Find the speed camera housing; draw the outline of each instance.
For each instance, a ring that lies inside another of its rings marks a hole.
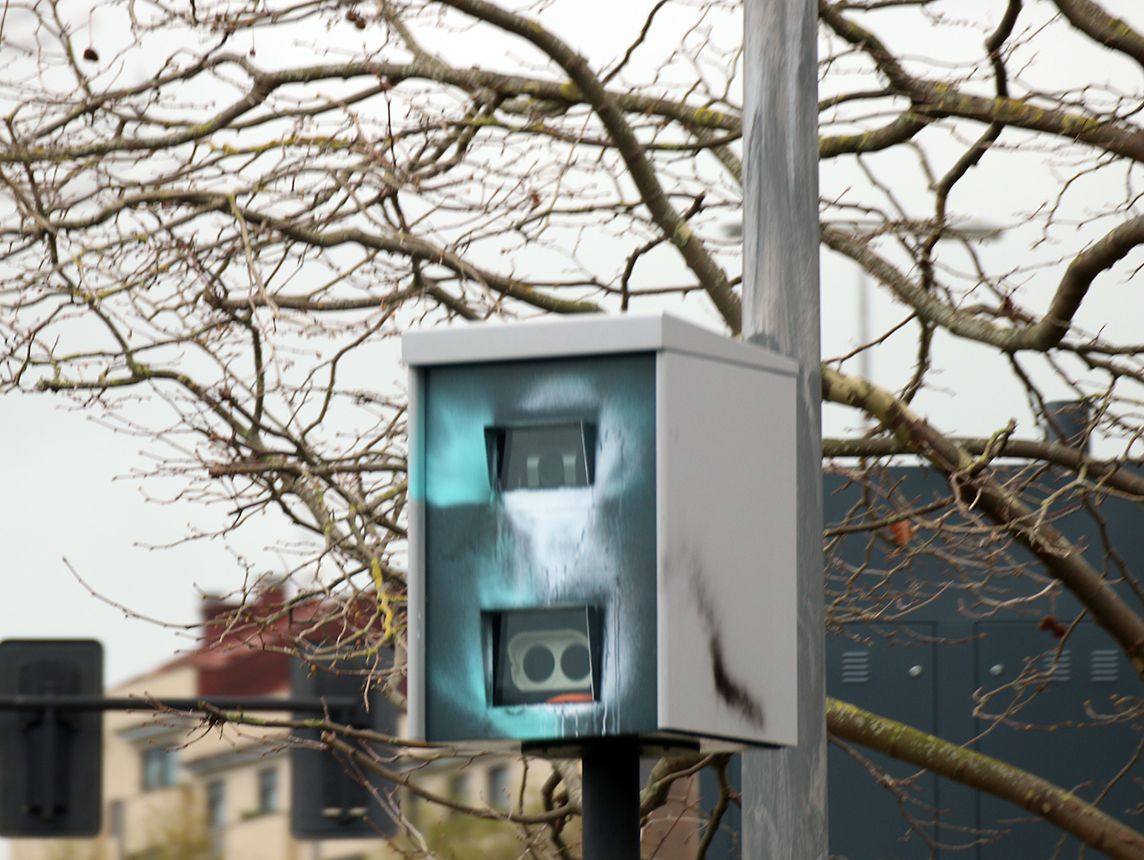
[[[513,324],[487,324],[412,333],[403,338],[403,357],[410,369],[409,532],[409,732],[428,741],[565,749],[599,737],[637,737],[655,746],[788,745],[796,742],[795,531],[795,364],[787,359],[664,315],[651,317],[593,317]]]

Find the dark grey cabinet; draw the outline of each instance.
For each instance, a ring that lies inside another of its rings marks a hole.
[[[1138,724],[1113,721],[1119,699],[1139,685],[1126,658],[1103,631],[1090,622],[1077,625],[1058,646],[1030,657],[1030,622],[999,621],[977,623],[975,643],[975,675],[979,689],[997,691],[983,702],[977,723],[979,751],[1005,760],[1072,791],[1112,815],[1129,821],[1128,813],[1144,800],[1141,769],[1129,770],[1143,738]],[[977,802],[978,827],[998,837],[978,847],[979,860],[1008,860],[1014,856],[1013,845],[1020,844],[1020,857],[1051,858],[1060,845],[1060,858],[1078,857],[1081,845],[1074,839],[1062,840],[1059,833],[1023,809],[982,793]]]
[[[924,833],[933,830],[926,822],[932,821],[939,802],[937,780],[929,773],[918,774],[914,767],[862,749],[848,750],[832,743],[828,751],[828,800],[831,852],[849,860],[910,860],[929,857],[929,845],[907,825],[907,818],[912,818]],[[886,704],[893,701],[895,718],[932,733],[936,730],[935,643],[933,623],[907,625],[848,625],[844,634],[831,637],[827,645],[827,685],[832,695],[876,712],[886,712]],[[874,781],[884,776],[895,781],[892,789]]]
[[[896,545],[893,534],[853,531],[831,543],[831,565],[826,572],[827,603],[843,605],[849,614],[863,609],[886,622],[834,626],[827,638],[827,694],[1016,765],[1069,790],[1137,829],[1144,829],[1144,725],[1139,718],[1116,720],[1117,709],[1138,706],[1142,686],[1119,646],[1082,612],[1064,588],[1053,588],[1038,561],[1018,546],[992,547],[969,566],[961,554],[925,532],[913,535],[908,548]],[[1056,828],[1020,808],[956,782],[935,777],[859,748],[859,759],[833,744],[828,753],[829,844],[831,856],[848,860],[1073,860],[1095,856]],[[1079,508],[1055,521],[1097,569],[1107,569],[1115,587],[1132,606],[1140,607],[1140,597],[1116,577],[1119,566],[1144,579],[1144,508],[1127,500],[1107,497],[1099,507],[1099,520]],[[907,505],[922,506],[949,493],[949,480],[925,469],[907,466],[887,468],[882,479]],[[837,525],[862,508],[862,488],[830,473],[825,478],[826,523]],[[728,837],[710,857],[733,858],[736,840]],[[1060,486],[1055,477],[1043,476],[1042,493]],[[1105,554],[1105,540],[1116,548],[1116,560]],[[703,806],[710,808],[715,793],[708,787]],[[871,771],[887,775],[892,784],[879,783]],[[893,594],[921,599],[895,602]],[[956,514],[944,525],[957,528]]]

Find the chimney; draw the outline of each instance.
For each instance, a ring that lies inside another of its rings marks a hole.
[[[285,579],[281,577],[266,577],[256,587],[253,606],[255,618],[265,618],[282,609],[288,598]]]
[[[236,606],[218,595],[208,593],[203,595],[200,612],[201,619],[202,643],[205,648],[217,643],[225,630],[231,614],[235,610]]]

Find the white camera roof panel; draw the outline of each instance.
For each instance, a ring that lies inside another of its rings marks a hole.
[[[792,375],[797,372],[797,363],[752,344],[733,340],[664,312],[654,315],[636,314],[614,315],[596,314],[545,318],[527,322],[477,323],[410,332],[402,337],[402,359],[410,367],[642,352],[675,352]]]

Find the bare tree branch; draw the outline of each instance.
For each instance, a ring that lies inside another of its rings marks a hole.
[[[1121,18],[1112,15],[1099,5],[1091,0],[1053,0],[1056,6],[1074,26],[1098,42],[1132,57],[1144,67],[1144,36],[1132,29],[1130,25]]]
[[[826,400],[857,407],[878,418],[895,437],[957,483],[961,495],[970,500],[1036,556],[1049,574],[1062,582],[1119,644],[1139,675],[1144,679],[1144,618],[1130,608],[1098,571],[1094,570],[1063,534],[1039,515],[1037,510],[995,479],[990,469],[940,433],[889,393],[865,380],[848,376],[823,366],[823,393]]]
[[[1130,860],[1144,854],[1144,836],[1067,791],[1022,769],[833,698],[827,698],[827,727],[832,736],[854,742],[978,789],[1010,802],[1051,822],[1089,846],[1111,857]]]

